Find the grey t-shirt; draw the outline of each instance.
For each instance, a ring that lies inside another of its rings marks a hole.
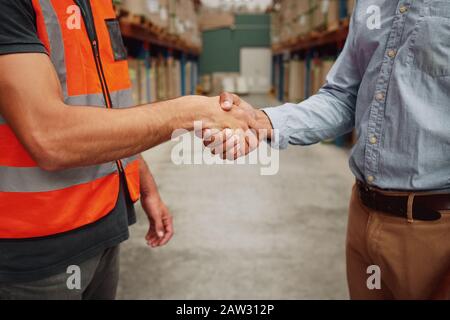
[[[65,233],[47,237],[21,240],[0,239],[0,283],[4,284],[19,282],[28,282],[42,279],[66,271],[69,266],[78,264],[99,254],[106,249],[115,246],[128,239],[129,235],[128,226],[137,222],[133,204],[130,198],[124,177],[121,176],[121,186],[116,206],[107,216],[93,224]],[[23,53],[41,53],[46,54],[46,50],[37,35],[35,14],[31,0],[0,0],[0,55]]]

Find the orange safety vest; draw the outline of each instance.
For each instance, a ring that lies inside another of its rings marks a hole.
[[[132,200],[137,201],[139,197],[139,166],[136,157],[121,160],[116,162],[83,168],[78,168],[56,172],[47,172],[39,168],[20,142],[5,120],[0,117],[0,239],[22,239],[48,236],[71,231],[98,221],[114,209],[118,198],[120,179],[120,172],[124,172]],[[133,106],[131,88],[125,51],[111,0],[31,0],[35,11],[38,36],[46,48],[60,80],[66,105],[94,106],[109,108],[123,108]]]

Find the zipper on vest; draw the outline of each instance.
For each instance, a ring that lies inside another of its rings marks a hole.
[[[114,107],[112,101],[109,89],[107,83],[102,63],[100,54],[98,36],[96,31],[95,24],[89,0],[75,0],[76,4],[77,4],[81,11],[91,45],[95,62],[97,72],[100,82],[102,89],[102,93],[104,97],[107,109],[111,109]],[[121,160],[117,160],[116,164],[120,173],[124,173],[123,165]]]

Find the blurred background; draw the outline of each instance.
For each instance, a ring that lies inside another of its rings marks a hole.
[[[348,153],[354,141],[353,134],[307,148],[291,147],[280,154],[280,172],[274,176],[261,176],[259,165],[176,166],[170,159],[174,141],[144,153],[158,183],[161,194],[175,218],[176,236],[166,248],[149,250],[144,240],[149,224],[142,210],[138,205],[139,222],[132,229],[131,239],[122,248],[120,299],[348,299],[345,269],[345,238],[348,203],[354,179],[348,168]],[[130,74],[133,84],[135,103],[142,104],[193,94],[216,95],[223,91],[235,92],[258,108],[280,105],[284,102],[300,102],[319,90],[324,83],[327,74],[345,44],[349,23],[355,0],[123,0],[114,2],[129,56]]]

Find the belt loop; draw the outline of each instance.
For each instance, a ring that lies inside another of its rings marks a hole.
[[[407,218],[409,223],[414,223],[413,208],[414,201],[415,197],[415,194],[409,194],[408,198],[407,211]]]

